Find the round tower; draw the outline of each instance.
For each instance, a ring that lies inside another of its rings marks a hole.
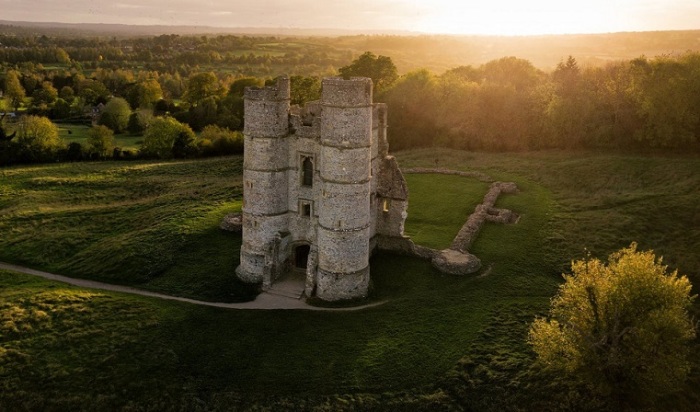
[[[240,264],[236,271],[239,277],[244,281],[252,283],[263,283],[265,270],[276,267],[277,256],[271,256],[277,234],[287,230],[288,193],[288,142],[286,138],[289,130],[290,88],[289,77],[279,77],[275,86],[260,88],[246,88],[244,96],[244,123],[243,206],[242,210],[243,224],[243,242],[241,247]]]
[[[370,198],[372,122],[372,80],[367,78],[353,78],[347,81],[336,77],[323,80],[320,150],[320,167],[321,193],[319,198],[317,242],[318,248],[318,273],[316,294],[319,298],[329,301],[366,297],[369,283]]]

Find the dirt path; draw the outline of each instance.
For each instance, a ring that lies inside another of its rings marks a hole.
[[[202,301],[143,290],[127,286],[116,285],[89,280],[68,277],[2,262],[0,262],[0,269],[32,275],[85,288],[117,292],[169,300],[184,302],[197,305],[231,309],[273,310],[277,309],[288,310],[342,311],[349,311],[365,309],[381,305],[386,301],[377,302],[361,306],[342,308],[325,308],[308,305],[305,301],[261,292],[253,301],[241,303],[227,303]]]

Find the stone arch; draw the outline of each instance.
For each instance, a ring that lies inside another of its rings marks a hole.
[[[310,156],[302,156],[302,168],[301,185],[310,187],[313,186],[313,177],[314,171],[313,158]]]
[[[289,256],[291,269],[294,271],[306,271],[308,263],[311,250],[311,246],[310,242],[304,240],[300,240],[295,242],[290,245],[290,251]]]

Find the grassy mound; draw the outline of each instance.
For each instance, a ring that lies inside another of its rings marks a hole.
[[[0,218],[0,231],[9,235],[0,238],[0,259],[73,276],[129,285],[207,300],[238,301],[251,299],[255,292],[236,282],[234,274],[241,240],[240,235],[223,232],[217,227],[224,214],[240,210],[242,158],[189,162],[78,163],[46,166],[0,169],[0,206],[3,212]]]

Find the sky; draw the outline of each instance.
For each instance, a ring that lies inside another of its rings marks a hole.
[[[77,23],[109,23],[147,25],[180,25],[226,27],[305,28],[326,28],[356,30],[403,30],[430,33],[508,35],[518,35],[700,29],[700,0],[454,0],[69,0],[0,0],[0,20]]]

